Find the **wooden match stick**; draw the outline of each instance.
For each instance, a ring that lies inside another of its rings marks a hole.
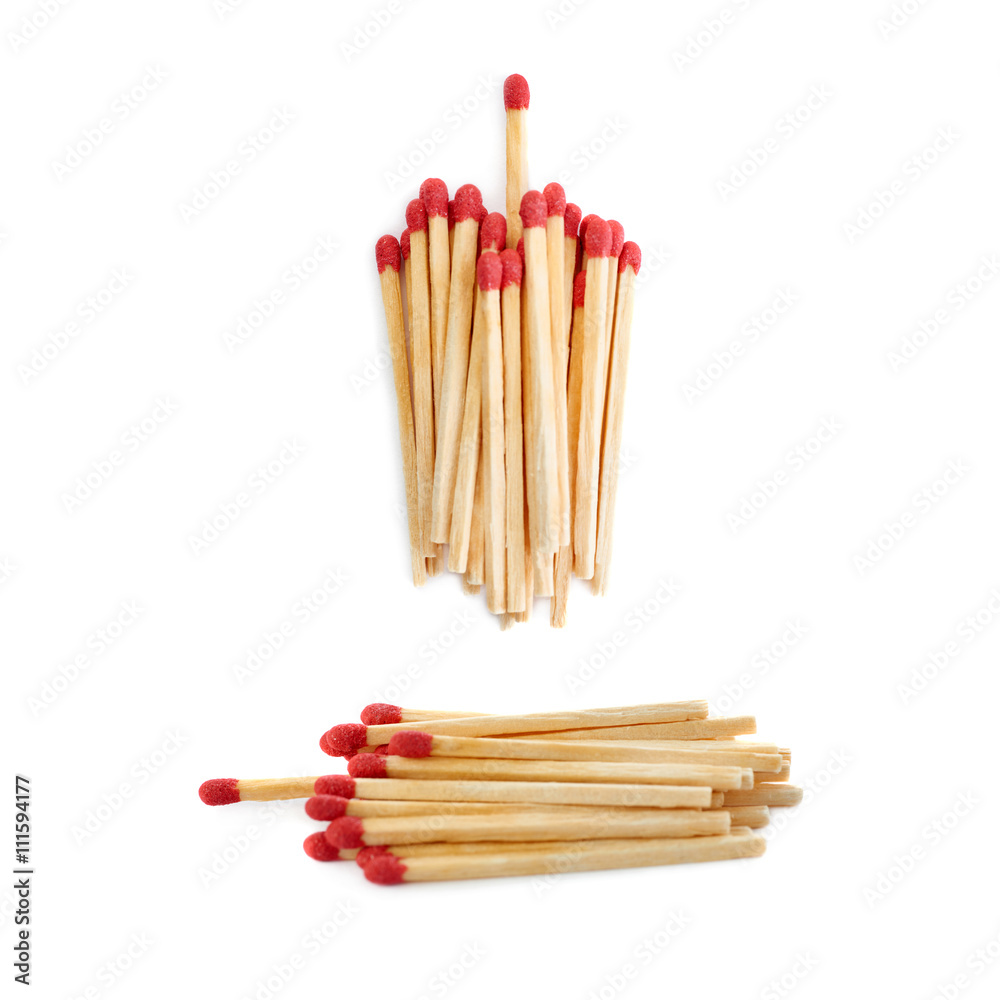
[[[369,703],[360,713],[360,721],[366,725],[379,725],[399,723],[419,723],[427,721],[451,718],[467,718],[483,713],[434,710],[423,710],[403,707],[388,703]]]
[[[465,404],[465,388],[468,374],[476,255],[482,199],[478,188],[470,184],[458,188],[455,199],[455,242],[452,256],[443,382],[436,423],[437,438],[435,460],[435,475],[432,505],[432,542],[447,542],[449,538],[453,501]]]
[[[612,240],[609,258],[607,293],[607,307],[605,333],[602,347],[603,379],[606,395],[607,389],[611,350],[613,321],[615,316],[619,258],[625,241],[623,225],[615,220],[608,220],[608,224],[611,231]]]
[[[630,241],[624,244],[619,260],[615,315],[613,327],[604,434],[601,459],[598,517],[598,529],[593,588],[595,593],[603,595],[606,589],[612,549],[614,515],[616,499],[622,434],[624,403],[634,299],[635,279],[641,265],[641,254],[638,246]]]
[[[411,555],[411,570],[414,585],[421,586],[427,581],[425,551],[419,517],[415,438],[411,402],[407,355],[400,292],[399,272],[401,264],[401,249],[395,236],[385,235],[376,242],[376,259],[386,320],[397,402],[398,425],[403,465]]]
[[[579,227],[582,215],[580,207],[573,203],[567,203],[564,218],[564,279],[563,284],[564,306],[564,319],[565,337],[568,345],[570,337],[573,308],[573,290],[576,273],[578,238]]]
[[[729,813],[732,826],[744,826],[754,830],[769,825],[770,817],[769,807],[765,806],[731,806],[726,809]]]
[[[501,813],[547,813],[559,812],[572,815],[606,813],[614,809],[621,814],[643,813],[649,810],[633,810],[623,807],[565,805],[513,802],[497,802],[393,800],[350,798],[327,794],[312,796],[305,801],[305,811],[311,819],[328,822],[345,815],[359,817],[465,815]],[[762,810],[766,813],[766,807],[733,807],[727,811],[732,815],[732,809]]]
[[[767,771],[753,764],[755,788],[763,783],[781,783],[790,781],[790,764],[786,761],[782,761],[780,768],[775,771]]]
[[[568,729],[546,732],[546,738],[565,740],[575,739],[592,740],[608,739],[615,740],[637,739],[642,740],[707,740],[756,732],[756,722],[753,716],[705,719],[657,724],[639,724],[622,726]],[[509,739],[538,739],[538,730],[519,734],[510,734]],[[420,728],[430,731],[437,723],[421,724]],[[433,732],[445,732],[434,727]]]
[[[803,791],[800,787],[788,784],[768,784],[764,783],[749,790],[741,790],[725,791],[724,796],[724,805],[729,806],[757,805],[776,806],[791,806],[798,805],[802,800]]]
[[[427,215],[428,227],[429,304],[430,312],[430,330],[432,361],[432,377],[435,415],[440,411],[440,396],[443,380],[450,285],[451,255],[449,237],[448,204],[448,190],[443,181],[437,178],[429,178],[421,184],[419,194]]]
[[[411,250],[410,231],[407,227],[402,233],[399,239],[402,263],[402,271],[404,275],[404,286],[406,302],[406,328],[412,339],[413,319],[412,290],[411,291],[412,275],[409,261]]]
[[[503,91],[506,114],[506,183],[507,247],[515,247],[522,232],[522,225],[519,213],[522,198],[528,187],[527,174],[526,119],[530,98],[529,87],[524,77],[518,74],[512,74],[505,79]]]

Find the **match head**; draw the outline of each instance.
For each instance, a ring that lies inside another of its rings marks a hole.
[[[373,857],[362,869],[366,878],[371,882],[382,885],[393,885],[401,883],[407,868],[403,861],[394,855],[387,852]]]
[[[545,186],[543,192],[547,205],[547,212],[548,216],[564,216],[567,209],[566,197],[564,188],[558,182],[551,182]]]
[[[641,264],[641,252],[639,246],[634,242],[630,241],[626,241],[623,245],[619,258],[618,267],[619,273],[622,273],[626,267],[631,266],[634,272],[638,274]]]
[[[405,261],[409,259],[410,255],[410,229],[408,228],[402,232],[400,239],[400,246],[402,259]]]
[[[411,758],[426,757],[430,755],[433,741],[432,735],[414,730],[401,730],[393,735],[389,744],[389,754]]]
[[[391,724],[399,724],[402,720],[402,707],[387,703],[370,703],[360,713],[361,722],[368,726]]]
[[[202,784],[199,789],[199,796],[204,803],[212,806],[235,803],[240,801],[240,794],[238,788],[238,779],[210,779]]]
[[[328,843],[331,847],[342,849],[352,849],[360,848],[365,846],[361,838],[363,831],[363,823],[358,817],[345,816],[332,821],[327,828],[324,835]]]
[[[573,304],[574,308],[583,308],[585,299],[586,277],[586,271],[582,270],[575,275],[573,290]]]
[[[386,757],[372,753],[357,755],[348,762],[348,772],[352,778],[383,778],[387,776]]]
[[[334,774],[318,777],[314,785],[314,792],[316,796],[335,796],[347,799],[354,798],[356,793],[356,787],[354,779],[347,775]]]
[[[377,755],[384,756],[388,755],[388,744],[381,744],[376,746],[372,752]],[[354,756],[358,756],[361,754],[357,754]]]
[[[482,224],[480,235],[480,251],[491,250],[498,252],[504,248],[506,239],[507,221],[503,213],[488,213]]]
[[[455,224],[454,209],[454,200],[450,200],[448,203],[447,210],[448,226],[449,230],[453,229]]]
[[[612,240],[611,228],[606,221],[593,216],[587,227],[584,239],[584,248],[589,258],[605,258],[610,255]]]
[[[573,203],[567,203],[564,217],[564,233],[566,237],[575,238],[578,236],[582,215],[582,211],[579,206]]]
[[[480,291],[485,292],[494,291],[500,288],[503,270],[499,255],[492,251],[486,250],[480,256],[477,263],[477,279]]]
[[[324,832],[320,831],[309,835],[303,842],[303,847],[307,855],[317,861],[333,861],[340,860],[340,850],[327,841]]]
[[[389,853],[388,847],[381,845],[366,847],[360,849],[355,859],[358,865],[363,869],[376,857]]]
[[[353,723],[345,723],[333,727],[325,733],[326,743],[326,752],[332,756],[343,755],[356,751],[367,744],[367,727],[361,724]]]
[[[305,812],[311,819],[329,822],[346,814],[348,800],[344,797],[332,795],[314,795],[305,802]]]
[[[387,266],[398,272],[401,265],[401,252],[399,242],[394,235],[384,235],[376,242],[375,254],[378,271],[381,275]]]
[[[503,92],[505,109],[509,110],[518,109],[528,109],[530,100],[530,92],[526,79],[519,74],[511,74],[504,80]]]
[[[454,202],[454,216],[456,225],[469,219],[480,220],[483,209],[481,192],[475,184],[467,184],[460,187],[456,192]]]
[[[512,285],[520,286],[522,279],[523,267],[521,258],[517,250],[510,248],[502,251],[499,255],[502,267],[501,288],[506,288]]]
[[[446,184],[438,178],[428,178],[420,185],[419,195],[428,216],[446,217],[448,213],[448,190]]]
[[[428,225],[428,213],[425,204],[421,199],[417,198],[410,201],[405,212],[405,216],[408,229],[412,232],[425,231]]]
[[[542,193],[536,190],[529,190],[522,196],[519,213],[524,229],[545,226],[548,214],[548,209],[545,197]]]
[[[525,256],[524,253],[524,240],[523,236],[518,239],[516,247],[516,251],[518,254],[522,263],[522,268],[523,268]]]
[[[615,220],[608,220],[608,225],[611,231],[611,239],[612,237],[610,256],[616,258],[620,257],[621,252],[624,242],[624,229],[622,225]]]

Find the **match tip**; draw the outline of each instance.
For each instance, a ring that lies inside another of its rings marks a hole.
[[[525,78],[519,74],[511,74],[505,79],[503,88],[504,102],[506,110],[519,109],[528,109],[530,100],[530,93],[528,84]]]
[[[405,213],[405,217],[408,229],[412,232],[423,231],[427,229],[428,212],[424,203],[421,199],[417,198],[410,201],[407,206]]]
[[[347,798],[334,795],[324,794],[311,796],[305,803],[305,812],[312,819],[322,821],[331,821],[346,814]]]
[[[336,796],[347,799],[354,798],[356,793],[355,779],[347,775],[333,774],[319,777],[314,784],[314,791],[317,796],[323,795]]]
[[[521,258],[517,250],[510,248],[502,251],[499,255],[502,267],[502,274],[501,287],[505,288],[511,285],[521,286],[523,268]]]
[[[235,803],[240,801],[240,795],[238,787],[238,779],[211,779],[204,782],[199,789],[199,796],[204,803],[212,806]]]
[[[308,835],[303,842],[303,848],[306,854],[311,858],[318,861],[333,861],[340,860],[340,850],[328,842],[323,831]]]
[[[352,778],[383,778],[387,776],[386,759],[382,755],[371,753],[357,755],[348,762],[348,772]]]
[[[380,844],[375,846],[365,847],[360,849],[355,859],[358,865],[363,869],[376,857],[389,853],[388,847]]]
[[[368,726],[391,724],[399,724],[402,720],[402,707],[387,703],[370,703],[360,713],[361,722]]]
[[[580,308],[584,307],[586,282],[586,271],[582,270],[575,275],[573,291],[573,302],[574,308]]]
[[[485,292],[500,289],[503,268],[498,253],[486,250],[480,256],[477,263],[477,279],[480,291]]]
[[[544,187],[543,192],[547,205],[547,212],[548,216],[564,216],[567,208],[565,191],[561,184],[555,182],[551,182]]]
[[[607,220],[611,231],[611,245],[610,256],[615,257],[619,257],[624,243],[624,228],[617,220]]]
[[[611,228],[606,221],[594,216],[588,224],[584,238],[584,248],[589,258],[605,258],[610,255],[612,240]]]
[[[575,238],[578,236],[582,215],[582,211],[579,206],[573,203],[567,203],[564,217],[564,232],[566,237]]]
[[[326,734],[326,752],[332,756],[341,755],[357,750],[367,744],[367,727],[361,724],[353,723],[346,723],[332,727]]]
[[[355,849],[365,846],[361,839],[364,827],[360,818],[345,816],[332,821],[327,828],[324,835],[328,843],[332,847],[342,849]]]
[[[519,213],[524,228],[545,227],[547,218],[548,209],[545,197],[542,193],[536,190],[529,190],[523,195],[520,206]]]
[[[375,254],[378,271],[381,275],[387,266],[398,272],[401,265],[401,252],[399,242],[394,235],[384,235],[376,242]]]
[[[388,744],[381,744],[376,746],[372,752],[377,755],[384,756],[388,755]]]
[[[405,261],[409,259],[410,255],[410,229],[408,228],[402,232],[400,239],[400,247],[402,259]]]
[[[471,219],[480,220],[483,207],[481,192],[475,184],[467,184],[461,186],[456,192],[454,202],[454,216],[456,224]]]
[[[516,251],[518,254],[522,263],[522,269],[524,262],[524,240],[523,236],[518,239],[516,246]]]
[[[622,273],[626,267],[631,266],[634,272],[638,274],[641,264],[641,252],[639,247],[635,242],[627,241],[623,244],[619,258],[618,267],[619,273]]]
[[[433,739],[432,734],[411,730],[401,730],[393,735],[389,744],[389,754],[411,758],[425,757],[430,756]]]
[[[428,216],[445,217],[448,213],[448,190],[446,184],[438,178],[428,178],[420,185],[419,195]]]
[[[507,225],[506,217],[499,212],[488,213],[482,224],[480,235],[480,252],[487,250],[499,251],[505,246]]]
[[[372,857],[363,869],[366,878],[371,882],[382,885],[393,885],[401,883],[407,868],[403,861],[390,853],[384,853]]]

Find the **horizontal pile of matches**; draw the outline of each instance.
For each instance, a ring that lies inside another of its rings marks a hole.
[[[318,861],[355,859],[370,881],[381,884],[637,867],[760,856],[766,841],[755,831],[769,824],[769,807],[798,805],[803,790],[788,783],[791,752],[772,743],[735,738],[757,732],[754,717],[708,718],[707,702],[692,701],[526,715],[491,715],[406,709],[386,704],[369,705],[361,714],[362,723],[334,725],[319,741],[326,754],[348,758],[348,774],[276,779],[214,779],[201,785],[200,796],[209,805],[306,797],[306,814],[328,825],[305,838],[304,851]]]
[[[376,250],[395,384],[406,494],[413,583],[419,586],[444,569],[444,545],[448,544],[447,569],[463,576],[463,588],[475,594],[485,583],[488,608],[506,628],[529,618],[534,595],[551,597],[551,625],[563,627],[571,574],[591,582],[595,594],[605,592],[610,559],[635,282],[641,259],[637,244],[625,241],[622,224],[581,213],[558,183],[527,191],[525,123],[530,94],[523,76],[511,75],[504,84],[507,129],[506,215],[486,212],[479,189],[470,183],[459,187],[451,202],[444,181],[428,178],[408,206],[402,241],[388,234],[377,241]],[[406,300],[405,321],[400,286],[401,266]]]

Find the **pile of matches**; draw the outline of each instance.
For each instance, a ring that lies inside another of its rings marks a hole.
[[[458,188],[451,202],[443,180],[426,179],[406,209],[402,241],[389,234],[377,240],[376,250],[395,384],[407,503],[413,583],[418,586],[444,569],[444,545],[448,544],[447,569],[463,576],[464,589],[475,594],[485,583],[488,608],[506,629],[529,618],[534,595],[551,597],[551,625],[564,626],[570,575],[591,581],[594,592],[604,594],[609,568],[635,280],[641,261],[638,245],[625,241],[622,224],[581,213],[557,182],[528,191],[525,132],[529,93],[525,78],[512,74],[504,83],[507,129],[506,215],[486,212],[479,189],[470,183]],[[404,268],[405,322],[399,277]]]
[[[319,861],[355,859],[370,881],[381,884],[637,867],[760,856],[765,851],[765,837],[752,832],[768,825],[770,806],[791,806],[801,802],[802,789],[789,784],[790,752],[771,743],[735,739],[756,732],[754,717],[708,718],[707,702],[692,701],[526,715],[491,715],[404,709],[388,704],[370,704],[361,714],[362,724],[337,724],[319,742],[326,754],[348,758],[347,775],[273,779],[215,779],[202,784],[199,796],[209,805],[306,797],[306,814],[328,825],[304,839],[305,853]]]

